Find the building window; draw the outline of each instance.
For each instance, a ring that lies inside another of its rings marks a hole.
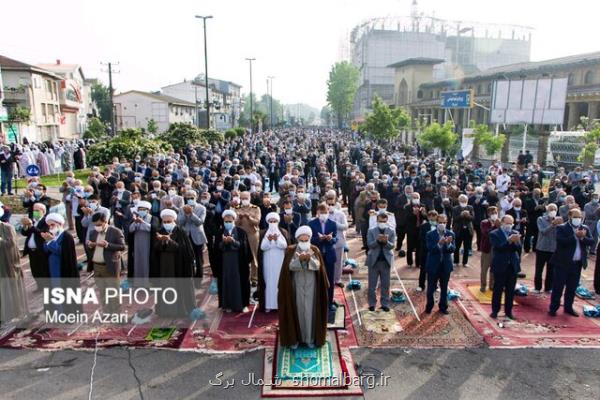
[[[585,73],[584,82],[584,84],[590,84],[594,83],[594,75],[593,71],[590,70]]]
[[[417,94],[417,98],[420,99],[424,98],[423,97],[423,92],[422,90],[418,90]]]
[[[574,85],[575,81],[574,83],[574,75],[573,73],[569,73],[568,78],[568,85]]]

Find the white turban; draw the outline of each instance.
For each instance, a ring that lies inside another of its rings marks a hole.
[[[138,209],[140,208],[144,208],[150,210],[152,207],[151,203],[147,201],[139,201],[136,208]]]
[[[160,216],[162,220],[163,218],[171,216],[169,217],[177,218],[177,214],[174,210],[170,209],[165,209],[161,211]]]
[[[311,228],[307,225],[303,225],[296,230],[295,237],[297,240],[300,236],[304,235],[307,235],[312,236],[312,232]]]
[[[222,212],[222,218],[229,216],[234,217],[232,218],[237,219],[237,215],[235,211],[231,209],[229,209]]]
[[[65,221],[64,217],[61,215],[57,213],[51,213],[46,216],[46,222],[53,222],[57,223],[61,225],[64,225]]]
[[[280,217],[278,213],[274,212],[269,212],[271,213],[268,213],[265,219],[265,220],[267,223],[271,220],[274,219],[278,221],[276,222],[280,222]]]

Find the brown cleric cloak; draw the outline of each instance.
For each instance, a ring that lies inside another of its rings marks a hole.
[[[261,249],[260,245],[267,231],[268,230],[264,229],[260,231],[259,247],[258,252],[258,287],[257,285],[258,303],[259,311],[265,311],[265,294],[266,284],[264,280],[263,269],[263,252]],[[287,230],[280,228],[279,229],[289,246],[289,239]]]
[[[279,279],[278,292],[279,339],[282,346],[291,346],[297,344],[301,337],[293,286],[291,273],[289,269],[289,265],[296,250],[296,245],[291,245],[287,249]],[[320,347],[324,345],[326,337],[328,313],[328,299],[327,290],[329,285],[325,269],[325,264],[319,249],[315,246],[311,245],[311,249],[315,256],[318,258],[320,265],[316,282],[316,294],[313,326],[315,330],[314,335],[316,346]]]

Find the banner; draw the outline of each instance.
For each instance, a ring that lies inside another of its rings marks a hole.
[[[464,128],[462,132],[462,142],[461,149],[463,158],[469,158],[473,150],[474,142],[474,130],[471,128]]]

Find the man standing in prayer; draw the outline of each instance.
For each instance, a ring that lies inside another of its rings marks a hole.
[[[132,222],[129,226],[129,238],[128,242],[129,246],[128,253],[128,279],[132,280],[134,286],[148,286],[150,276],[155,277],[156,270],[150,266],[155,265],[155,260],[151,255],[151,251],[156,232],[160,229],[160,224],[157,217],[154,217],[150,212],[152,206],[150,202],[146,201],[140,201],[132,212],[133,218]]]
[[[258,289],[259,309],[267,312],[278,309],[277,296],[279,277],[286,250],[288,245],[287,232],[279,227],[280,217],[276,212],[270,212],[266,217],[267,229],[261,232],[261,238],[259,254],[259,267],[258,271],[259,281]]]
[[[28,312],[26,293],[21,267],[16,232],[13,226],[8,223],[0,222],[0,323],[7,322],[15,318],[19,318],[25,316]],[[4,210],[0,206],[0,217],[4,215]]]
[[[236,209],[237,217],[236,226],[245,231],[251,252],[252,261],[251,266],[251,280],[252,286],[256,286],[258,280],[257,269],[257,256],[259,244],[259,225],[261,217],[260,208],[250,203],[250,192],[247,191],[240,193],[240,204]]]
[[[395,230],[388,226],[388,220],[389,217],[387,212],[380,212],[377,216],[377,226],[368,230],[367,244],[370,250],[367,256],[366,266],[368,267],[368,293],[369,311],[374,311],[377,300],[376,292],[378,280],[380,283],[380,302],[382,310],[386,312],[390,310],[389,305],[390,271],[394,264],[393,256],[393,252],[396,241],[396,235]]]
[[[22,226],[21,234],[26,237],[23,252],[23,256],[29,256],[30,268],[32,275],[36,281],[37,287],[36,291],[41,291],[44,286],[44,280],[49,277],[48,264],[48,258],[44,250],[44,240],[40,233],[49,231],[45,220],[46,210],[46,206],[40,202],[33,205],[33,220],[28,218],[23,218],[21,222]]]

